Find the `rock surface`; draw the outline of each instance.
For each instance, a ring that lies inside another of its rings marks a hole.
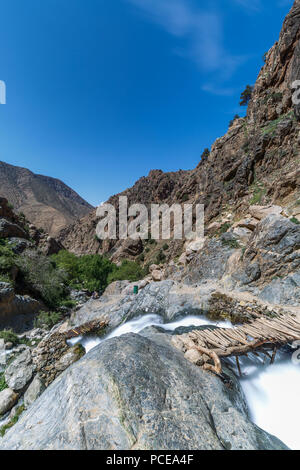
[[[0,330],[8,327],[12,327],[20,331],[26,328],[27,323],[31,324],[35,314],[44,308],[42,303],[30,297],[16,294],[14,288],[8,283],[0,282]]]
[[[19,395],[12,390],[13,389],[7,388],[0,392],[0,416],[11,410],[17,401]]]
[[[45,386],[43,382],[37,374],[29,386],[24,395],[24,404],[27,409],[44,391],[45,389]]]
[[[8,432],[0,443],[0,449],[118,450],[135,449],[185,449],[282,449],[286,447],[278,439],[266,433],[249,421],[240,389],[234,379],[230,390],[216,377],[187,362],[183,355],[175,350],[165,338],[148,338],[138,335],[130,334],[103,343],[70,368],[51,385],[44,393],[21,417],[18,423]]]
[[[27,348],[8,366],[5,372],[5,380],[9,387],[15,391],[19,391],[23,390],[32,378],[34,370],[34,366],[32,362],[31,351]]]

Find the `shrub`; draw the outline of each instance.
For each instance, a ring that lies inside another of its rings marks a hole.
[[[220,235],[221,234],[225,233],[230,229],[231,225],[229,222],[224,222],[226,223],[223,223],[219,230]]]
[[[25,410],[25,406],[23,405],[22,405],[18,407],[14,416],[7,424],[3,425],[0,429],[0,436],[3,437],[8,429],[9,429],[15,425],[18,421],[20,416],[23,412]]]
[[[166,243],[165,243],[162,248],[164,251],[168,250],[169,249],[169,245]]]
[[[4,330],[0,331],[0,338],[3,339],[4,339],[5,343],[11,342],[14,346],[18,345],[20,342],[20,340],[18,336],[10,329],[6,330]]]
[[[63,300],[60,305],[67,308],[72,308],[76,306],[77,304],[78,303],[74,300],[70,299],[65,299],[67,300]]]
[[[240,99],[240,106],[247,106],[249,102],[251,99],[253,91],[253,86],[247,85],[245,89],[242,93]]]
[[[60,302],[66,297],[66,288],[65,284],[67,279],[67,275],[65,271],[55,266],[51,259],[33,250],[26,250],[21,256],[17,258],[17,265],[19,268],[25,284],[51,308],[55,308],[59,306]]]
[[[119,268],[115,265],[112,272],[108,275],[108,283],[120,280],[128,280],[134,282],[144,278],[146,274],[146,270],[142,268],[139,264],[133,261],[124,260]]]
[[[230,247],[228,248],[236,249],[240,248],[240,246],[237,240],[222,240],[222,245],[225,246]]]
[[[8,384],[7,386],[5,379],[3,371],[1,374],[0,372],[0,392],[1,392],[7,388],[8,388]]]
[[[210,150],[207,148],[205,148],[201,156],[201,161],[203,162],[207,160],[210,154]]]
[[[3,239],[0,239],[0,273],[3,275],[10,273],[10,272],[12,268],[15,264],[16,256],[13,251],[11,246],[8,245],[7,240]]]
[[[107,287],[109,274],[113,272],[114,266],[107,258],[99,255],[86,255],[79,257],[62,249],[57,255],[53,255],[52,259],[57,267],[63,270],[67,273],[67,280],[70,287],[77,289],[86,289],[90,291],[103,291]]]
[[[37,328],[41,328],[50,329],[62,320],[62,314],[58,312],[45,312],[43,311],[39,313],[39,315],[35,318],[34,322],[34,326]]]
[[[292,220],[290,221],[297,225],[299,225],[300,223],[298,219],[294,217],[293,217],[289,220]]]
[[[157,255],[155,262],[155,264],[159,264],[164,263],[166,259],[166,255],[164,254],[162,250],[161,249]]]

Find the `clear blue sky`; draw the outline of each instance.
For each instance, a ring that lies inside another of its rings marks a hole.
[[[35,172],[60,178],[91,203],[95,205],[131,185],[141,176],[147,175],[150,169],[158,168],[167,171],[193,168],[198,164],[202,150],[227,131],[229,121],[235,113],[239,113],[239,96],[245,85],[254,83],[262,63],[262,56],[278,38],[283,19],[293,4],[291,0],[10,0],[0,0],[1,12],[0,47],[0,80],[5,80],[7,87],[7,105],[0,105],[0,160],[28,168]]]

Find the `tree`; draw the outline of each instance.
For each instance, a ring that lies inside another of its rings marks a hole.
[[[240,106],[247,106],[249,102],[251,99],[253,91],[253,86],[247,85],[245,89],[242,93],[240,99]]]
[[[204,161],[208,159],[206,158],[208,158],[210,154],[210,150],[207,148],[205,148],[201,156],[201,161]]]

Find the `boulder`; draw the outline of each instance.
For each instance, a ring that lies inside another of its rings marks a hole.
[[[244,243],[247,243],[252,235],[252,231],[244,227],[238,227],[232,230],[235,237],[239,240]]]
[[[147,337],[134,334],[128,334],[102,343],[61,375],[21,416],[18,422],[0,441],[0,449],[5,450],[137,450],[141,449],[154,450],[222,450],[287,449],[282,442],[260,429],[250,421],[242,393],[236,379],[231,375],[231,386],[227,388],[219,378],[188,362],[180,351],[175,349],[165,335]]]
[[[12,389],[8,388],[7,388],[0,392],[0,416],[6,413],[11,410],[17,401],[18,399],[18,394],[13,391]]]
[[[158,282],[162,281],[163,275],[162,271],[158,270],[153,270],[151,273],[153,281]]]
[[[9,221],[8,220],[4,218],[0,218],[0,238],[7,238],[14,237],[23,238],[27,238],[28,236],[25,230],[18,225]]]
[[[23,238],[12,237],[11,239],[10,237],[8,244],[12,246],[12,249],[15,254],[22,254],[26,249],[30,249],[34,246],[30,241]]]
[[[233,278],[238,282],[245,284],[249,284],[253,282],[258,281],[265,284],[271,282],[274,278],[278,278],[277,287],[280,279],[291,275],[299,270],[300,266],[300,225],[296,225],[288,219],[280,215],[269,215],[260,221],[255,230],[247,246],[243,257],[242,266],[233,274]],[[272,283],[269,289],[265,291],[264,296],[270,297],[271,288],[276,284]],[[294,282],[290,281],[286,285],[292,286]],[[281,294],[280,298],[285,298]]]
[[[251,231],[253,231],[257,225],[259,221],[256,219],[252,217],[250,217],[242,219],[234,224],[232,228],[234,229],[237,228],[245,228]]]
[[[43,310],[44,306],[42,303],[26,295],[25,296],[16,294],[11,284],[0,282],[0,329],[11,327],[18,331],[22,331],[32,324],[33,319],[36,313]]]
[[[270,215],[275,215],[279,216],[282,213],[283,209],[281,206],[274,205],[264,206],[254,205],[249,207],[249,211],[252,217],[256,219],[261,220],[266,217]]]
[[[29,386],[24,395],[24,404],[27,409],[45,390],[45,385],[41,379],[37,374]]]
[[[32,378],[34,370],[34,366],[32,360],[30,349],[26,348],[7,368],[5,372],[5,380],[9,387],[15,391],[19,391],[23,390]]]

